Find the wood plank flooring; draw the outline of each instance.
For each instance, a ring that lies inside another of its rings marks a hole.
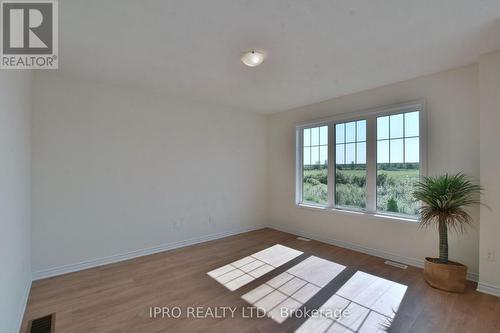
[[[448,293],[431,288],[423,281],[421,269],[410,267],[405,270],[386,265],[383,259],[315,241],[306,242],[297,239],[294,235],[267,228],[201,244],[34,282],[30,294],[21,332],[25,333],[28,320],[51,313],[56,312],[56,333],[67,333],[178,332],[293,332],[303,324],[305,319],[292,317],[279,324],[269,318],[243,318],[240,309],[251,306],[240,297],[312,255],[346,266],[344,271],[306,303],[308,308],[318,308],[331,297],[358,271],[409,286],[388,332],[466,332],[481,333],[500,332],[500,298],[476,292],[474,283],[470,283],[465,294]],[[205,273],[278,243],[305,253],[234,291],[230,291]],[[212,319],[187,319],[185,313],[187,307],[238,307],[234,318]],[[150,318],[150,306],[180,307],[184,315],[180,318]]]

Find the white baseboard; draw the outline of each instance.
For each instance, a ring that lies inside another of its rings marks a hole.
[[[31,280],[27,280],[23,293],[22,300],[18,313],[15,330],[12,332],[20,332],[28,300],[30,291],[31,289],[32,282]]]
[[[278,230],[289,233],[308,238],[325,243],[349,249],[355,251],[401,263],[420,268],[424,268],[424,263],[423,259],[420,259],[402,256],[387,251],[371,248],[353,243],[335,239],[327,238],[304,231],[281,226],[272,225],[268,227]],[[467,279],[476,282],[478,281],[478,273],[474,272],[467,272]]]
[[[479,282],[478,283],[477,291],[495,296],[500,297],[500,288],[496,286],[487,283]]]
[[[109,264],[144,256],[170,250],[218,239],[251,231],[260,229],[266,227],[265,225],[257,225],[232,231],[219,233],[166,244],[158,246],[100,258],[84,261],[78,263],[55,267],[39,271],[33,273],[33,281],[60,275]],[[357,244],[340,240],[328,238],[303,231],[281,226],[271,225],[267,227],[330,244],[363,253],[398,262],[423,269],[424,263],[423,259],[414,258],[401,256],[390,252],[367,247]],[[494,286],[479,282],[477,290],[489,294],[500,296],[500,289]],[[474,272],[468,272],[467,279],[474,282],[478,282],[478,273]],[[26,295],[26,299],[29,292],[28,288]]]
[[[467,272],[467,280],[475,282],[478,282],[479,280],[479,274],[475,272]]]
[[[77,263],[65,265],[37,271],[33,273],[33,281],[60,275],[109,264],[131,259],[170,250],[205,242],[218,239],[243,233],[264,228],[264,225],[257,225],[255,226],[247,227],[236,230],[203,236],[193,238],[181,241],[161,245],[149,248],[142,249],[120,254],[88,260]]]

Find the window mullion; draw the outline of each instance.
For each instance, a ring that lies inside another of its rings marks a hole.
[[[376,210],[376,178],[377,169],[376,165],[377,161],[376,151],[377,147],[376,132],[376,117],[374,116],[367,117],[366,140],[366,189],[367,193],[366,208],[367,212],[374,213]]]
[[[335,156],[336,152],[335,137],[335,123],[329,123],[328,126],[328,174],[327,178],[328,188],[328,207],[332,208],[335,207],[335,162],[336,164]]]
[[[402,144],[403,148],[403,153],[402,160],[404,165],[406,162],[406,149],[405,145],[406,141],[406,136],[405,138],[406,132],[405,128],[406,123],[405,119],[406,115],[404,113],[403,116],[403,124],[402,128],[403,132]]]

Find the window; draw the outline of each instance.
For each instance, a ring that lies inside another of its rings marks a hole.
[[[419,179],[419,111],[380,117],[377,118],[377,211],[406,214],[409,215],[417,215],[419,206],[412,197],[413,186]]]
[[[297,126],[297,164],[296,203],[317,206],[326,208],[359,211],[372,214],[397,215],[413,219],[417,217],[419,205],[412,197],[414,183],[425,173],[425,130],[423,101],[419,101],[350,114],[344,114],[321,121]]]
[[[335,126],[335,136],[336,140],[335,149],[336,160],[335,165],[335,202],[337,207],[366,208],[366,120],[357,121],[337,124]]]
[[[302,169],[303,173],[303,182],[302,201],[320,204],[327,204],[328,200],[328,187],[327,189],[328,179],[328,126],[315,127],[303,129],[303,165]]]

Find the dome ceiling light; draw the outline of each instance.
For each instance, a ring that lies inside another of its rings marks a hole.
[[[241,55],[241,60],[246,66],[250,67],[254,67],[259,66],[263,62],[265,58],[265,54],[264,52],[253,49],[252,50],[245,52]]]

